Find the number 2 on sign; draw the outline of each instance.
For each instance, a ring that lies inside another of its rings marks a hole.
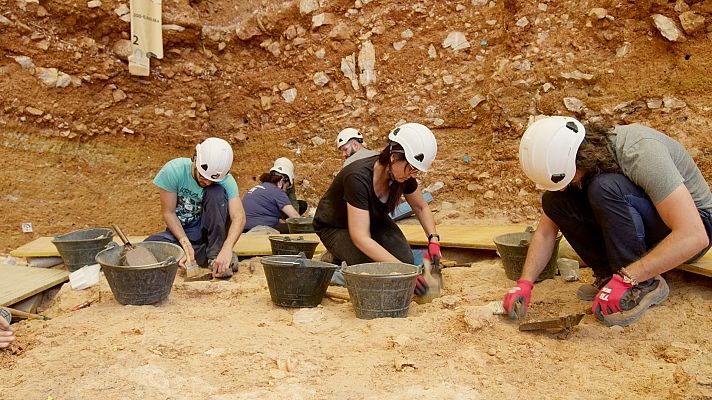
[[[137,35],[133,35],[133,43],[134,45],[138,45],[139,44],[138,41],[138,37]]]

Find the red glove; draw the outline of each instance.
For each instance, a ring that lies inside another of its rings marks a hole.
[[[416,280],[416,284],[414,290],[414,294],[417,296],[423,296],[427,293],[429,288],[424,277],[422,275],[418,275]]]
[[[620,305],[620,301],[627,291],[633,287],[630,283],[626,283],[620,275],[614,274],[609,282],[601,289],[599,291],[594,300],[592,307],[592,311],[600,321],[605,316],[622,311]]]
[[[519,279],[516,286],[508,291],[503,300],[503,307],[508,312],[510,319],[519,319],[524,317],[531,299],[531,291],[533,287],[533,282],[523,279]]]
[[[438,242],[434,242],[430,241],[428,245],[428,251],[429,259],[435,262],[435,258],[436,256],[439,262],[442,258],[440,245]]]

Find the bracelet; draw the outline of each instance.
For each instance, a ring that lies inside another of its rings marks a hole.
[[[434,236],[435,237],[438,239],[439,242],[440,238],[439,234],[435,233],[432,233],[428,235],[428,242],[430,242]]]
[[[633,286],[637,286],[639,282],[635,279],[632,276],[629,272],[625,267],[624,267],[619,270],[619,274],[624,278],[624,282],[631,284]]]

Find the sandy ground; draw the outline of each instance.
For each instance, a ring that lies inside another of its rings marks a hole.
[[[313,399],[317,398],[446,399],[509,399],[522,396],[551,399],[613,399],[633,397],[643,399],[699,399],[712,397],[712,343],[708,333],[709,317],[712,306],[712,280],[677,271],[666,274],[671,290],[669,300],[647,312],[634,326],[606,328],[588,314],[570,334],[519,332],[517,323],[491,314],[485,304],[500,297],[513,283],[506,279],[500,260],[495,257],[444,270],[445,296],[423,306],[412,302],[407,319],[357,320],[351,303],[326,298],[314,309],[287,309],[272,304],[260,263],[252,274],[246,260],[231,281],[185,282],[179,274],[169,298],[164,304],[144,306],[122,306],[115,301],[106,282],[81,292],[64,285],[45,312],[52,320],[17,322],[18,340],[9,351],[0,352],[0,379],[4,388],[0,399],[131,399]],[[558,277],[535,286],[530,319],[587,311],[591,304],[574,298],[579,282],[569,283]],[[90,307],[73,312],[68,309],[86,300],[96,301]],[[589,269],[582,269],[584,280],[591,280]],[[328,290],[345,293],[345,289],[332,287]]]

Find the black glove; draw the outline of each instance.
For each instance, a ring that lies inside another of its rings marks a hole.
[[[417,296],[423,296],[427,293],[429,288],[424,277],[422,275],[418,275],[416,281],[415,289],[414,290],[414,294]]]

